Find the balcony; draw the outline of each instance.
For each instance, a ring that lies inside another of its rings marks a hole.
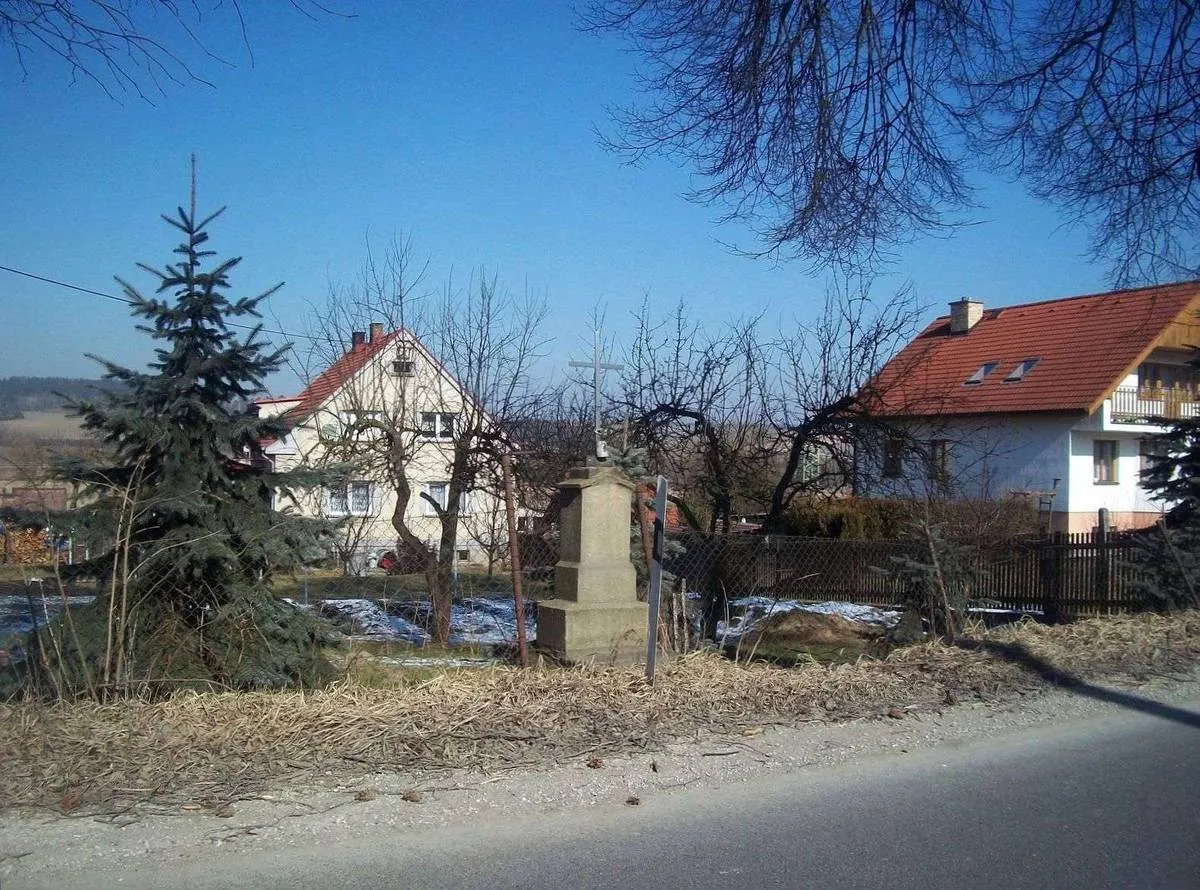
[[[1191,388],[1155,389],[1141,389],[1137,387],[1120,387],[1113,392],[1110,398],[1112,423],[1158,424],[1200,416],[1200,399]]]

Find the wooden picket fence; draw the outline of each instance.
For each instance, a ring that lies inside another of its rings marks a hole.
[[[722,589],[731,597],[762,595],[806,601],[842,601],[885,606],[903,603],[906,583],[896,570],[898,558],[923,559],[921,545],[910,541],[861,541],[762,535],[704,536],[686,533],[673,536],[664,565],[688,590],[711,594]],[[1079,534],[1057,534],[1039,539],[1009,542],[979,548],[973,599],[980,604],[1006,609],[1043,612],[1050,618],[1132,611],[1141,606],[1134,586],[1140,572],[1134,561],[1137,544],[1131,536],[1098,532]]]

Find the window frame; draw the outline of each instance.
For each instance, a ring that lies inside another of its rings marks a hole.
[[[944,487],[949,484],[950,476],[950,460],[952,441],[945,438],[931,439],[928,446],[928,469],[929,481],[933,484]]]
[[[367,428],[363,429],[357,428],[357,424],[363,421],[375,420],[383,422],[384,412],[376,409],[347,409],[339,412],[338,417],[343,438],[352,434],[357,437],[374,438],[382,436],[382,430],[375,428]]]
[[[1120,456],[1120,439],[1095,438],[1093,442],[1093,485],[1117,485],[1120,481],[1118,473],[1118,464]]]
[[[904,439],[899,436],[890,436],[884,440],[881,467],[881,474],[883,479],[898,479],[903,478]]]
[[[456,412],[440,411],[420,411],[418,417],[418,428],[423,439],[437,441],[451,441],[455,439],[458,430],[460,414]]]
[[[1030,357],[1021,360],[1003,380],[1004,383],[1018,383],[1024,380],[1040,361],[1040,357]]]
[[[373,483],[368,480],[349,480],[345,482],[325,487],[325,501],[326,515],[337,517],[364,517],[372,515],[375,504]],[[355,508],[356,492],[365,492],[365,505]],[[335,502],[335,497],[340,490],[340,498]]]
[[[428,517],[437,517],[439,513],[430,502],[428,498],[431,498],[437,502],[440,509],[444,511],[448,503],[449,493],[449,482],[441,481],[423,483],[421,489],[423,495],[421,499],[422,509],[422,515]],[[441,496],[435,495],[434,488],[441,490]]]
[[[449,497],[449,481],[432,481],[421,484],[421,492],[435,498],[443,512],[447,509]],[[472,514],[474,503],[473,492],[469,490],[460,493],[459,516],[467,516]],[[423,496],[421,500],[422,508],[422,515],[428,517],[435,517],[439,514]],[[440,498],[434,496],[434,487],[442,490],[443,494]]]

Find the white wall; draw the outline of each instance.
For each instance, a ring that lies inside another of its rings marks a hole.
[[[1073,431],[1071,445],[1070,503],[1072,511],[1092,513],[1102,508],[1118,512],[1161,512],[1164,505],[1151,499],[1138,482],[1141,469],[1140,436],[1136,433],[1108,431],[1098,432],[1087,428]],[[1117,442],[1116,484],[1098,484],[1094,482],[1094,443],[1096,439],[1105,439]]]
[[[1072,417],[1062,415],[1031,415],[1017,419],[948,418],[934,422],[915,423],[909,427],[911,435],[920,442],[943,438],[950,441],[950,495],[963,497],[1004,497],[1013,492],[1052,491],[1058,478],[1055,509],[1066,510]],[[864,494],[902,497],[925,494],[929,486],[926,469],[915,457],[906,457],[903,478],[895,480],[881,478],[878,448],[864,455],[864,472],[860,489]]]
[[[1075,415],[1031,415],[991,420],[949,418],[943,421],[910,426],[911,434],[923,443],[938,437],[952,441],[949,496],[1002,498],[1016,492],[1054,492],[1053,511],[1093,515],[1102,507],[1114,513],[1161,513],[1164,505],[1151,499],[1139,483],[1141,467],[1140,440],[1160,429],[1143,425],[1123,425],[1119,428],[1105,427],[1100,411],[1088,418]],[[925,464],[906,459],[902,480],[879,479],[880,464],[877,449],[863,456],[864,471],[860,491],[869,496],[922,496],[929,488]],[[1116,484],[1095,483],[1094,443],[1097,438],[1117,441]]]

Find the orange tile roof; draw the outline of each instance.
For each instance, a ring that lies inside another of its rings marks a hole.
[[[1117,384],[1136,369],[1174,322],[1194,326],[1200,303],[1200,281],[1187,282],[1060,299],[984,310],[981,320],[964,334],[950,333],[949,315],[938,318],[890,361],[864,393],[877,413],[893,416],[919,416],[1063,411],[1092,413]],[[1019,383],[1004,380],[1022,360],[1035,358],[1038,362]],[[979,385],[964,385],[986,362],[997,364]]]

